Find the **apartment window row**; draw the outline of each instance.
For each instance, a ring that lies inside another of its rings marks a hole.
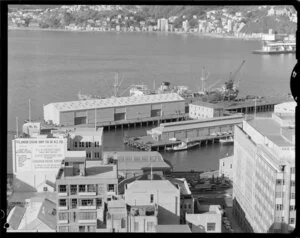
[[[283,204],[276,204],[276,209],[277,211],[282,210],[283,210]]]
[[[91,148],[92,146],[92,142],[79,142],[75,141],[73,144],[75,148],[79,147],[80,148]],[[95,142],[94,143],[94,147],[100,147],[100,145],[99,141]]]
[[[290,207],[290,211],[295,211],[295,209],[296,211],[295,206],[291,205]]]
[[[97,215],[96,212],[79,212],[78,215],[78,219],[81,220],[93,220],[97,219]]]

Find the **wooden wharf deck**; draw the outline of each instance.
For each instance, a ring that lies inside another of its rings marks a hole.
[[[141,150],[152,151],[163,151],[167,149],[168,147],[172,147],[181,144],[181,140],[176,141],[164,140],[158,141],[154,140],[151,136],[143,136],[139,137],[124,137],[123,143],[127,145]],[[189,138],[189,142],[199,142],[201,147],[201,145],[205,145],[209,143],[215,143],[219,141],[219,139],[223,139],[233,135],[234,134],[230,133],[226,135],[219,135],[211,136],[213,135],[197,137]]]

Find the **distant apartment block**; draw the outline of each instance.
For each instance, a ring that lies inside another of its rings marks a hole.
[[[180,189],[178,185],[174,184],[167,180],[161,178],[161,176],[155,174],[151,176],[151,174],[145,174],[141,178],[130,183],[125,185],[125,193],[124,195],[126,203],[131,206],[147,205],[151,205],[158,204],[158,224],[180,224]]]
[[[75,151],[65,158],[64,162],[57,175],[56,185],[57,197],[57,232],[94,232],[99,229],[106,229],[105,222],[105,203],[116,196],[118,187],[117,165],[113,161],[109,161],[105,164],[98,160],[86,160],[86,158],[83,151]]]
[[[257,233],[286,233],[292,231],[295,227],[296,220],[295,199],[295,128],[288,123],[293,120],[294,115],[273,113],[272,118],[256,118],[249,122],[244,121],[242,126],[236,126],[234,140],[233,179],[233,211],[243,228],[248,231],[253,231]]]
[[[189,105],[189,117],[193,119],[201,119],[217,117],[223,116],[224,108],[225,107],[216,104],[208,103],[200,101],[197,101],[190,104]]]
[[[102,160],[103,146],[103,128],[77,128],[73,131],[69,132],[68,139],[68,150],[73,151],[86,151],[86,154],[87,160]]]

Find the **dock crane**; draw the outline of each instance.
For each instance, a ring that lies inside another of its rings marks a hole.
[[[230,71],[229,81],[232,81],[233,84],[235,82],[235,86],[237,87],[239,86],[240,78],[236,80],[236,83],[235,80],[235,79],[238,73],[239,73],[246,61],[244,60],[243,60],[236,71],[232,75]]]

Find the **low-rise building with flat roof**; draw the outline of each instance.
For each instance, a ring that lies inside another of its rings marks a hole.
[[[157,127],[147,131],[147,134],[151,135],[153,139],[157,141],[164,140],[169,140],[175,138],[179,140],[192,139],[196,137],[203,137],[212,135],[218,133],[226,133],[233,132],[235,125],[241,124],[244,119],[244,114],[236,114],[236,115],[220,117],[204,119],[202,120],[191,120],[179,122],[167,123],[162,123]]]
[[[105,203],[113,198],[117,194],[118,184],[117,166],[115,162],[111,163],[109,160],[105,165],[102,161],[96,160],[86,160],[84,155],[85,151],[72,152],[72,155],[66,158],[57,175],[56,184],[56,189],[58,198],[57,205],[57,231],[62,232],[82,232],[80,231],[94,232],[99,229],[103,228],[105,221]],[[80,155],[75,156],[76,152]]]
[[[125,200],[127,204],[132,206],[145,205],[149,205],[158,204],[158,224],[180,224],[180,186],[176,185],[156,174],[143,174],[139,179],[125,185]]]
[[[197,201],[197,205],[193,214],[190,214],[186,213],[186,222],[189,226],[192,232],[207,233],[221,233],[222,225],[222,214],[221,207],[218,205],[200,205]]]
[[[51,103],[44,106],[44,119],[46,122],[50,122],[57,125],[71,126],[76,125],[105,125],[103,124],[110,125],[111,122],[122,122],[127,123],[132,121],[135,122],[144,119],[153,120],[150,118],[165,116],[163,117],[178,116],[185,114],[185,100],[176,93],[165,93],[167,94],[144,95],[132,97],[115,97],[103,99],[84,100],[64,102]]]
[[[114,158],[118,163],[118,171],[119,175],[126,179],[141,175],[146,171],[150,171],[152,169],[153,173],[163,175],[163,173],[172,169],[170,165],[165,161],[160,153],[155,151],[147,152],[149,151],[116,151],[114,152],[107,151],[103,152],[104,156],[110,158]]]
[[[189,117],[193,119],[203,119],[217,117],[223,116],[224,108],[224,107],[218,104],[209,103],[201,101],[196,101],[189,104]]]

